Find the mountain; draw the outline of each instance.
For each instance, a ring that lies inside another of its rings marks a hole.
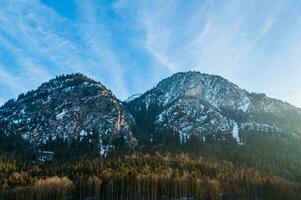
[[[180,135],[181,142],[185,142],[192,134],[196,135],[204,141],[208,135],[213,135],[221,140],[223,140],[231,135],[235,139],[238,144],[244,144],[245,140],[242,133],[247,132],[273,133],[285,135],[288,134],[297,137],[301,137],[301,109],[300,109],[282,101],[270,98],[263,94],[250,93],[227,80],[219,76],[200,73],[201,72],[181,72],[163,80],[155,87],[144,94],[125,103],[126,107],[135,119],[137,125],[141,131],[149,140],[153,140],[156,134],[165,131],[171,131]]]
[[[268,97],[263,94],[250,93],[227,80],[219,76],[205,74],[198,72],[181,72],[163,80],[154,88],[142,94],[132,96],[124,102],[119,101],[104,85],[81,74],[62,75],[43,84],[35,90],[30,91],[26,94],[22,94],[15,100],[10,100],[0,107],[0,139],[7,142],[0,143],[0,149],[8,149],[12,151],[20,146],[16,140],[26,141],[37,149],[56,152],[60,151],[64,158],[67,150],[60,147],[66,147],[76,158],[79,153],[78,148],[85,157],[93,149],[104,154],[118,146],[134,147],[139,143],[142,148],[146,143],[155,146],[162,143],[156,139],[164,136],[168,136],[171,132],[182,145],[197,137],[201,142],[216,141],[221,143],[230,141],[254,152],[260,149],[258,145],[271,147],[266,156],[274,152],[275,148],[281,149],[283,155],[298,144],[301,138],[301,110],[287,103]],[[296,148],[291,155],[291,161],[301,153],[301,148]],[[176,146],[177,142],[169,144],[175,149],[180,148]],[[197,142],[196,149],[201,149],[201,145]],[[94,144],[97,148],[92,148],[90,144]]]
[[[30,91],[26,94],[22,94],[15,100],[10,100],[0,108],[0,130],[4,135],[19,134],[24,139],[35,145],[45,144],[56,139],[61,139],[65,141],[70,141],[76,139],[82,140],[85,137],[92,135],[93,131],[98,133],[102,151],[105,148],[104,141],[106,141],[106,145],[110,145],[115,138],[122,138],[130,146],[135,145],[136,141],[132,133],[132,128],[134,122],[130,114],[125,111],[120,101],[104,86],[99,82],[97,82],[81,74],[72,74],[70,75],[62,75],[43,84],[35,90]]]
[[[244,199],[300,199],[301,192],[301,110],[287,103],[259,94],[249,92],[221,77],[197,72],[187,72],[175,74],[161,81],[157,86],[141,95],[134,95],[122,103],[104,85],[81,74],[62,75],[43,84],[35,90],[20,95],[17,99],[6,102],[0,109],[0,167],[1,171],[0,186],[0,199],[78,199]]]

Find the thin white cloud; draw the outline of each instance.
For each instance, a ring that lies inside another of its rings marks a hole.
[[[193,6],[184,7],[182,1],[172,1],[172,3],[164,1],[154,1],[141,4],[140,13],[138,19],[145,31],[145,46],[161,66],[169,69],[170,74],[178,71],[197,70],[208,73],[218,74],[223,76],[251,91],[265,92],[272,96],[287,100],[297,105],[301,106],[300,102],[296,104],[295,97],[289,97],[289,92],[285,86],[292,85],[285,80],[289,79],[289,75],[283,74],[283,68],[286,68],[285,72],[296,72],[299,67],[293,63],[297,62],[301,65],[296,56],[300,45],[294,43],[291,38],[299,32],[301,32],[301,25],[297,23],[301,18],[297,11],[293,14],[292,9],[296,9],[296,5],[290,1],[279,0],[275,1],[249,1],[249,2],[234,0],[221,2],[213,1],[192,1]],[[275,86],[284,90],[284,93],[274,91]],[[282,50],[282,46],[291,45],[287,48]],[[295,22],[289,21],[293,18]],[[284,16],[285,13],[291,16]]]
[[[10,88],[11,91],[21,91],[26,89],[18,77],[15,76],[6,70],[4,66],[0,65],[0,80],[1,84],[6,86],[6,87]]]
[[[102,82],[120,98],[125,99],[133,89],[141,91],[148,89],[156,82],[167,75],[180,71],[194,70],[221,75],[251,91],[264,92],[271,96],[283,99],[300,106],[298,94],[299,88],[301,45],[300,41],[301,25],[300,3],[291,0],[243,1],[238,0],[220,1],[211,0],[197,1],[167,1],[161,0],[134,2],[126,0],[120,0],[113,3],[101,4],[94,0],[77,1],[75,18],[67,18],[52,7],[48,7],[40,1],[30,0],[0,1],[0,56],[6,56],[6,51],[10,54],[12,62],[1,60],[2,74],[11,83],[11,87],[0,87],[3,91],[0,95],[0,99],[7,99],[19,93],[36,87],[42,82],[60,73],[83,72]],[[121,27],[116,27],[116,19]],[[139,86],[128,86],[135,83]]]
[[[92,1],[86,0],[88,1],[82,1],[79,3],[80,13],[80,17],[79,22],[84,41],[87,46],[87,50],[92,60],[91,64],[93,68],[91,69],[89,74],[95,78],[95,73],[102,77],[111,77],[103,80],[114,92],[118,92],[118,98],[124,99],[129,96],[124,79],[124,74],[123,69],[117,57],[113,52],[110,46],[111,44],[111,38],[110,31],[102,23],[99,19],[101,19],[102,12],[104,12],[103,8],[99,7]]]
[[[120,94],[120,98],[126,98],[128,94],[126,87],[124,83],[123,72],[118,60],[110,48],[110,43],[109,38],[102,37],[110,33],[98,18],[97,7],[92,1],[81,2],[78,4],[80,12],[78,21],[72,21],[56,12],[54,9],[46,6],[39,1],[15,1],[11,2],[2,3],[0,10],[0,45],[14,56],[16,66],[6,66],[5,69],[13,72],[4,74],[12,80],[17,76],[24,83],[22,88],[10,88],[17,94],[36,87],[43,82],[56,75],[61,73],[82,72],[92,76],[98,80],[103,80],[114,92]],[[2,99],[6,99],[11,97],[2,97]]]
[[[36,82],[44,81],[51,76],[42,64],[46,61],[59,68],[59,66],[63,66],[68,69],[71,65],[76,70],[80,59],[73,57],[73,52],[74,46],[64,38],[62,37],[52,29],[52,25],[61,21],[62,19],[52,11],[38,2],[33,1],[31,2],[17,1],[16,4],[11,3],[2,8],[2,11],[0,15],[1,27],[7,38],[1,38],[1,44],[10,51],[15,57],[18,63],[18,67],[19,75],[26,76],[31,76],[30,80],[36,80]]]

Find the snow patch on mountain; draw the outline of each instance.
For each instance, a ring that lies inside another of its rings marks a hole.
[[[275,133],[296,132],[301,133],[299,126],[298,119],[301,124],[301,110],[279,100],[270,98],[263,94],[250,93],[227,80],[219,76],[204,74],[197,72],[188,72],[184,73],[180,72],[173,75],[159,82],[157,86],[134,100],[126,104],[134,118],[139,121],[142,116],[154,116],[153,126],[155,130],[164,130],[168,129],[179,133],[181,138],[189,138],[192,132],[202,137],[206,134],[224,134],[231,133],[238,144],[242,144],[238,133],[245,131],[268,133],[271,132]],[[279,121],[287,121],[287,117],[295,120],[291,120],[286,123],[279,123]],[[143,124],[137,125],[143,127]],[[147,135],[152,135],[152,132]]]
[[[240,139],[239,134],[239,127],[237,123],[237,122],[234,121],[233,123],[234,125],[232,132],[233,137],[239,145],[242,145],[243,144]]]
[[[121,134],[127,139],[126,143],[133,145],[137,142],[132,133],[131,127],[135,124],[129,113],[124,109],[122,104],[115,98],[113,94],[100,83],[93,80],[81,74],[72,74],[70,75],[63,75],[44,83],[38,88],[27,93],[19,95],[18,99],[9,101],[0,107],[0,132],[7,135],[18,132],[25,139],[32,143],[39,144],[46,144],[49,139],[51,140],[60,138],[65,141],[69,141],[73,139],[85,137],[88,133],[92,133],[92,130],[98,130],[100,138],[107,137],[115,137]]]
[[[134,100],[135,99],[140,97],[142,95],[140,94],[135,94],[130,96],[124,101],[127,103]]]
[[[251,103],[250,98],[248,96],[244,96],[241,102],[241,104],[238,109],[243,110],[241,111],[247,112],[249,107]]]
[[[59,119],[63,119],[64,115],[65,117],[66,111],[64,108],[63,111],[60,113],[56,115],[56,119],[61,120]]]

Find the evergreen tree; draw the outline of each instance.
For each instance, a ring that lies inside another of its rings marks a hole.
[[[99,132],[97,128],[93,128],[92,133],[91,144],[92,150],[91,148],[91,153],[92,157],[99,157],[100,155],[100,148],[101,150],[100,141],[100,136]]]

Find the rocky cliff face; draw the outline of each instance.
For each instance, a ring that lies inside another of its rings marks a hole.
[[[163,80],[154,88],[139,97],[126,102],[126,106],[136,120],[137,124],[150,139],[158,132],[165,130],[171,130],[180,134],[180,138],[184,140],[195,134],[202,138],[208,134],[221,135],[225,136],[232,134],[233,138],[240,144],[244,144],[240,136],[240,132],[244,130],[260,132],[275,132],[277,133],[301,135],[301,129],[300,125],[301,119],[301,114],[300,109],[278,100],[273,99],[261,94],[254,94],[240,88],[236,85],[219,76],[204,74],[197,72],[187,72],[185,73],[178,73],[168,78]]]
[[[239,144],[244,144],[242,133],[248,131],[254,133],[274,133],[284,135],[290,135],[301,138],[301,110],[282,101],[270,98],[263,94],[254,94],[240,88],[222,77],[194,72],[176,73],[168,78],[163,80],[154,88],[141,95],[136,95],[122,103],[102,84],[81,74],[63,75],[43,84],[37,89],[21,95],[15,100],[10,100],[0,108],[0,133],[6,135],[19,134],[26,140],[34,144],[44,144],[50,141],[54,141],[59,138],[68,141],[85,137],[97,131],[102,152],[106,149],[105,144],[110,146],[115,139],[121,138],[128,146],[136,146],[137,140],[133,135],[134,129],[136,136],[142,136],[152,141],[156,134],[168,131],[179,134],[181,141],[185,142],[193,134],[204,140],[209,135],[217,136],[222,140],[231,137]]]
[[[0,108],[0,131],[6,135],[18,133],[25,139],[37,144],[45,143],[49,140],[53,140],[60,138],[68,141],[72,139],[83,137],[89,134],[94,130],[98,131],[100,138],[100,144],[104,138],[111,142],[114,138],[123,137],[128,145],[134,145],[136,141],[132,134],[132,127],[134,122],[131,116],[126,112],[121,104],[110,91],[101,84],[81,74],[74,74],[60,76],[41,85],[38,89],[31,91],[26,94],[22,94],[15,100],[10,100]]]

